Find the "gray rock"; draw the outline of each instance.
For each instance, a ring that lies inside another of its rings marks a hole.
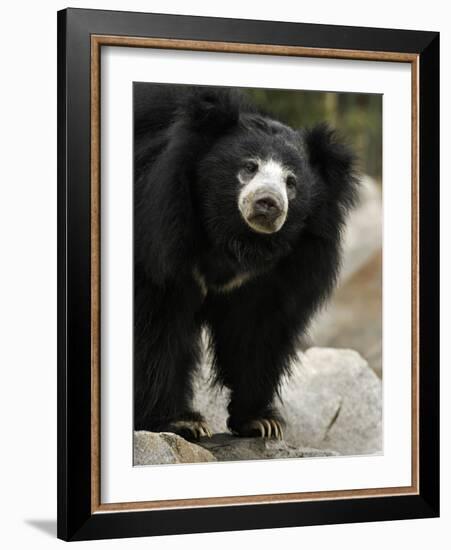
[[[137,431],[134,435],[134,465],[164,464],[191,463],[209,462],[216,461],[216,458],[207,450],[197,445],[191,443],[179,436],[171,433],[156,433],[144,431]]]
[[[268,440],[259,438],[241,438],[233,436],[229,433],[223,433],[221,434],[216,434],[210,439],[202,439],[199,443],[203,448],[207,449],[215,456],[218,461],[250,460],[263,459],[298,458],[330,456],[336,456],[338,453],[331,450],[319,449],[314,449],[306,447],[300,448],[289,444],[285,441],[281,441],[273,439]]]
[[[362,357],[355,351],[324,348],[312,348],[304,353],[299,353],[298,360],[293,363],[291,376],[283,380],[281,391],[282,402],[278,404],[287,424],[285,430],[285,441],[291,450],[295,448],[300,454],[306,449],[316,449],[320,451],[336,452],[341,455],[370,454],[382,452],[382,389],[381,382]],[[228,431],[226,426],[228,395],[228,390],[211,389],[208,382],[210,374],[208,359],[200,369],[199,377],[196,377],[194,402],[196,409],[203,413],[214,433],[223,433]]]
[[[375,454],[382,451],[382,388],[381,381],[365,361],[356,351],[325,348],[312,348],[303,354],[299,354],[299,361],[293,367],[293,374],[290,379],[285,380],[281,392],[283,403],[281,411],[287,421],[285,436],[287,443],[337,451],[341,455]]]

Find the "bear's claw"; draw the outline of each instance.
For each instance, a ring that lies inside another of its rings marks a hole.
[[[211,438],[213,434],[212,433],[210,428],[206,422],[202,420],[179,420],[171,423],[171,427],[174,432],[186,438],[198,440],[201,437],[207,437]]]
[[[260,418],[262,419],[257,419],[247,422],[240,431],[240,435],[249,435],[253,432],[258,432],[261,438],[267,438],[269,439],[273,437],[279,440],[283,440],[283,429],[282,424],[279,420],[272,418]]]

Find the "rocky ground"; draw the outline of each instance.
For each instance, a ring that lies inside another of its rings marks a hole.
[[[215,435],[211,439],[205,438],[194,444],[174,434],[142,432],[135,432],[135,465],[237,460],[371,454],[379,453],[382,449],[382,390],[380,380],[362,357],[356,351],[322,348],[312,348],[301,354],[293,366],[293,375],[282,383],[280,410],[287,422],[284,441],[234,437],[226,429],[226,419],[227,391],[210,387],[208,361],[201,367],[195,389],[195,407],[203,413]]]

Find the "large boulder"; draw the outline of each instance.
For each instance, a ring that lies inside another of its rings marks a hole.
[[[287,421],[285,439],[293,444],[337,451],[341,455],[375,454],[382,451],[382,388],[381,381],[360,355],[353,350],[324,348],[312,348],[303,354],[299,354],[300,360],[294,366],[293,375],[284,382],[281,394],[283,401],[281,410]]]

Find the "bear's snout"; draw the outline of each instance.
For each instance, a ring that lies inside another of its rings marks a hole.
[[[266,195],[262,197],[255,200],[254,199],[253,210],[256,215],[261,215],[266,216],[269,220],[273,220],[280,216],[282,210],[282,206],[279,200],[274,196]]]
[[[280,230],[286,220],[288,208],[287,177],[291,174],[282,163],[271,158],[265,160],[257,158],[252,161],[251,166],[255,167],[251,176],[245,168],[237,174],[241,187],[238,199],[238,206],[243,219],[252,230],[259,233],[274,233]]]
[[[287,212],[287,201],[283,199],[285,197],[272,187],[260,189],[256,192],[245,195],[240,202],[240,210],[243,218],[247,225],[253,230],[260,233],[273,233],[279,230],[283,225],[285,221]]]

